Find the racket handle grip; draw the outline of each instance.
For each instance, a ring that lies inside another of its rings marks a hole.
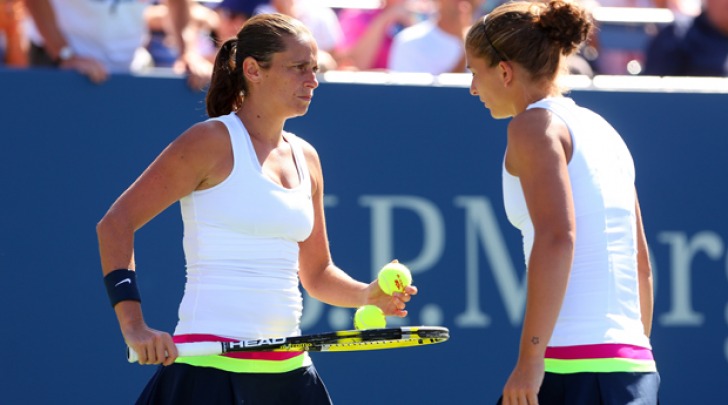
[[[223,342],[194,342],[192,343],[181,343],[176,345],[179,357],[215,355],[223,354]],[[138,355],[132,348],[127,346],[127,359],[129,363],[134,363],[139,361]]]

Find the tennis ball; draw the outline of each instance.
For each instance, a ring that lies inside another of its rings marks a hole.
[[[357,330],[374,329],[382,328],[386,327],[386,320],[383,311],[375,305],[366,305],[357,309],[354,318],[354,325]]]
[[[387,264],[379,271],[378,278],[378,283],[380,287],[387,295],[391,295],[395,292],[403,292],[405,288],[411,284],[412,278],[410,270],[405,266],[395,260]]]

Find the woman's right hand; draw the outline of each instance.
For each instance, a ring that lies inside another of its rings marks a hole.
[[[122,333],[126,344],[138,354],[138,363],[143,365],[148,364],[162,364],[166,366],[171,365],[178,356],[178,352],[170,334],[149,328],[144,322],[138,325],[130,325],[122,329]]]

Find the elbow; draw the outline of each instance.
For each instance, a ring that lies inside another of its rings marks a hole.
[[[300,277],[301,285],[306,292],[310,297],[320,301],[322,301],[321,295],[319,293],[319,289],[316,282],[307,277]]]
[[[651,282],[653,277],[652,272],[652,268],[650,263],[649,258],[638,257],[637,267],[638,277],[643,280],[646,280]]]
[[[573,230],[565,230],[559,231],[549,232],[543,235],[541,239],[548,249],[554,252],[559,252],[563,254],[568,254],[572,256],[574,252],[576,243],[576,232]]]
[[[97,222],[96,227],[96,233],[98,238],[101,239],[102,235],[106,234],[108,231],[111,222],[108,213],[105,215]]]
[[[553,248],[567,256],[570,263],[573,261],[576,243],[576,235],[575,231],[564,232],[564,233],[553,236],[552,240],[552,244]]]
[[[641,240],[643,241],[638,241],[637,250],[637,266],[638,278],[645,280],[652,280],[652,268],[649,255],[649,250],[645,240]]]
[[[572,250],[574,249],[576,242],[576,234],[575,230],[567,230],[569,231],[564,231],[557,234],[553,235],[554,240],[556,244],[562,245]]]
[[[549,262],[556,268],[561,268],[568,272],[571,267],[575,253],[576,239],[576,235],[575,231],[568,230],[548,232],[540,235],[536,235],[537,240],[534,240],[534,252],[538,249],[539,255]]]
[[[308,295],[313,298],[318,299],[316,278],[312,275],[310,271],[305,271],[306,267],[300,264],[299,271],[299,278],[301,285]]]
[[[301,272],[299,267],[299,280],[301,284],[301,286],[307,293],[307,294],[313,298],[315,298],[313,293],[313,289],[311,283],[308,278],[308,277],[304,276],[303,272]]]
[[[313,260],[301,258],[299,261],[299,280],[303,289],[306,291],[309,296],[323,302],[327,302],[324,298],[328,293],[332,286],[337,284],[336,273],[336,268],[330,260]]]
[[[114,215],[109,211],[97,222],[96,227],[96,232],[99,239],[103,235],[107,234],[115,227],[114,224],[115,222]]]
[[[130,224],[121,217],[112,209],[107,212],[96,224],[96,229],[97,237],[101,240],[112,235],[118,235],[122,233],[126,230],[133,230]]]

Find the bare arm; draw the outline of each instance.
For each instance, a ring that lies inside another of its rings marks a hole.
[[[134,232],[179,199],[195,190],[216,183],[225,172],[225,164],[231,165],[232,157],[228,160],[221,158],[231,153],[229,145],[214,129],[219,123],[207,123],[194,126],[170,144],[142,174],[115,202],[97,225],[97,232],[103,275],[118,269],[135,270],[134,253]],[[114,307],[125,341],[139,354],[141,364],[172,364],[177,354],[170,336],[166,333],[153,330],[145,324],[140,304],[135,301],[122,301]]]
[[[648,338],[651,333],[654,303],[653,281],[648,246],[645,235],[639,202],[635,190],[635,204],[637,235],[637,263],[639,290],[641,317],[645,334]]]
[[[24,13],[24,4],[23,0],[5,0],[4,9],[0,10],[0,30],[5,36],[5,62],[8,66],[25,67],[28,65],[28,57],[27,53],[28,43],[23,25]]]
[[[186,31],[190,23],[190,11],[191,9],[189,0],[167,0],[169,15],[171,23],[171,34],[181,54],[186,53],[188,46],[188,41],[185,37]]]
[[[464,1],[460,1],[454,10],[450,9],[447,15],[441,11],[441,16],[438,25],[442,30],[456,37],[461,38],[463,45],[468,31],[473,22],[473,17],[474,13],[473,6],[470,2]],[[463,47],[461,56],[455,65],[450,69],[450,73],[462,73],[466,71],[466,57],[464,48]]]
[[[67,39],[60,29],[54,9],[48,0],[25,0],[26,8],[31,16],[44,42],[44,49],[51,59],[58,60],[62,49],[69,46]],[[108,72],[105,66],[100,62],[94,59],[79,55],[74,55],[70,58],[61,62],[60,67],[74,70],[86,76],[95,83],[100,83],[104,81],[108,78]]]
[[[567,168],[570,151],[570,138],[564,125],[560,122],[554,123],[548,112],[540,109],[526,111],[515,118],[509,126],[506,162],[509,171],[519,177],[535,232],[533,246],[528,264],[527,289],[527,299],[518,362],[504,389],[504,404],[534,403],[544,375],[544,357],[546,348],[552,334],[565,294],[574,253],[576,223],[571,188]]]
[[[38,30],[44,41],[44,48],[51,58],[55,60],[59,57],[59,52],[63,47],[68,45],[64,35],[60,30],[56,18],[55,11],[48,0],[25,0],[27,10],[31,16]]]
[[[406,316],[405,305],[410,300],[410,296],[417,293],[417,289],[411,285],[405,293],[397,293],[392,297],[385,295],[376,282],[367,284],[355,280],[333,263],[330,252],[325,223],[323,200],[323,179],[320,162],[317,153],[310,145],[306,145],[305,152],[311,175],[312,183],[312,196],[314,208],[314,226],[311,235],[304,241],[300,243],[299,262],[300,266],[299,275],[303,286],[311,296],[331,305],[353,308],[367,304],[373,304],[382,308],[387,315]]]
[[[371,68],[376,58],[382,43],[390,28],[398,22],[407,23],[403,25],[409,25],[409,12],[404,5],[398,5],[384,10],[375,18],[361,36],[351,48],[344,52],[344,57],[350,59],[356,67],[365,70]]]
[[[209,82],[212,72],[212,64],[200,54],[197,44],[196,32],[191,28],[191,11],[192,9],[191,0],[167,0],[169,15],[171,22],[171,34],[175,42],[178,46],[180,56],[178,62],[181,66],[188,74],[188,83],[192,88],[199,89],[203,87]]]

